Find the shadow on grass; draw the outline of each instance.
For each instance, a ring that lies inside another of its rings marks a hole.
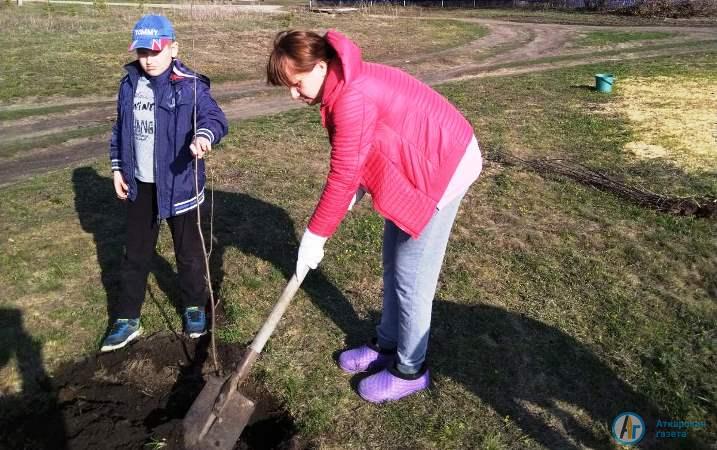
[[[245,194],[221,191],[214,191],[214,234],[216,238],[210,261],[215,292],[219,292],[225,277],[223,266],[224,255],[229,248],[235,248],[246,254],[250,254],[270,263],[283,274],[284,278],[288,280],[294,274],[298,244],[294,223],[286,211],[274,205]],[[361,321],[342,292],[318,269],[309,272],[303,283],[301,288],[317,307],[349,336],[359,335],[361,328]],[[277,300],[280,292],[276,292]]]
[[[587,347],[562,331],[526,316],[483,304],[468,305],[449,300],[436,299],[433,308],[433,325],[429,356],[434,374],[447,377],[463,384],[501,417],[510,417],[525,434],[549,449],[615,448],[609,437],[609,428],[618,413],[630,411],[641,415],[645,421],[647,433],[639,446],[665,448],[666,442],[655,441],[654,435],[656,419],[669,420],[671,416],[662,411],[649,399],[624,382]],[[690,437],[666,446],[670,448],[700,448],[701,444]],[[601,430],[597,434],[587,423],[598,423]]]
[[[241,193],[214,191],[214,234],[216,238],[210,260],[214,293],[219,293],[224,280],[223,261],[227,250],[232,247],[267,261],[279,270],[287,280],[293,275],[298,244],[292,220],[283,209]],[[116,200],[111,179],[101,176],[92,167],[80,167],[73,172],[76,211],[83,229],[94,236],[103,287],[106,291],[108,319],[114,317],[120,294],[120,268],[126,232],[126,207]],[[151,429],[156,429],[184,415],[194,398],[188,396],[187,385],[201,389],[204,363],[208,357],[209,340],[205,337],[196,344],[193,351],[188,351],[184,342],[180,340],[188,364],[179,366],[179,376],[168,395],[167,405],[151,412],[143,421]],[[357,336],[360,328],[357,316],[341,292],[319,271],[312,271],[301,287],[315,304],[349,335]],[[182,303],[175,271],[167,260],[156,254],[151,268],[159,287],[178,311]],[[158,307],[170,330],[172,322],[150,288],[149,296]],[[208,226],[207,214],[204,214],[203,225]],[[205,228],[205,239],[210,236]],[[239,360],[238,353],[234,359]]]
[[[219,293],[224,279],[223,261],[226,250],[233,247],[244,253],[253,255],[270,263],[280,271],[287,280],[293,275],[298,247],[293,221],[283,209],[245,194],[221,191],[214,191],[214,234],[216,239],[210,260],[212,283],[215,293]],[[108,300],[108,317],[113,317],[119,297],[119,272],[125,237],[126,223],[125,206],[116,199],[111,179],[100,176],[92,167],[79,167],[73,173],[76,210],[83,230],[93,234],[102,281]],[[349,336],[355,336],[361,328],[358,317],[342,293],[326,277],[321,271],[311,271],[301,287],[315,304]],[[182,304],[175,271],[165,259],[156,254],[152,269],[160,288],[167,296],[178,311]],[[202,224],[208,226],[206,213]],[[209,234],[206,229],[204,238],[208,239]]]
[[[597,92],[597,91],[594,85],[572,85],[571,88],[576,89],[584,90],[588,91],[592,91]]]
[[[650,400],[626,384],[587,347],[557,329],[530,318],[486,305],[468,305],[438,300],[434,304],[434,316],[430,352],[431,367],[435,375],[448,377],[463,384],[502,417],[510,417],[524,433],[547,448],[576,449],[586,446],[592,448],[611,448],[608,429],[617,413],[633,410],[644,417],[649,430],[657,418],[668,418]],[[293,221],[282,208],[241,193],[214,191],[214,231],[216,240],[210,261],[215,292],[219,292],[225,275],[222,269],[225,252],[232,247],[269,262],[288,279],[293,273],[298,244]],[[84,166],[73,173],[77,211],[84,230],[94,234],[105,289],[111,306],[117,300],[119,263],[124,239],[124,214],[114,197],[111,180]],[[346,334],[348,346],[361,342],[372,329],[374,321],[360,320],[340,290],[320,271],[313,271],[302,287],[310,299]],[[175,304],[179,297],[171,265],[157,256],[153,270],[161,288]],[[642,445],[655,446],[647,437]],[[601,423],[600,432],[594,430],[594,423]],[[207,358],[205,348],[201,359]]]
[[[72,179],[75,196],[75,207],[82,229],[92,235],[96,246],[97,260],[101,270],[101,279],[107,298],[108,326],[116,316],[120,291],[120,268],[124,249],[126,230],[126,205],[117,200],[111,179],[99,176],[94,168],[88,167],[81,167],[74,170]],[[176,274],[170,263],[155,253],[151,271],[155,277],[160,288],[170,300],[177,313],[181,314],[182,303],[180,290],[176,278]],[[165,318],[169,328],[172,323],[167,320],[166,313],[161,309],[161,305],[157,304]],[[151,290],[150,297],[155,301]]]
[[[57,411],[57,394],[43,365],[41,343],[30,336],[24,328],[21,310],[13,308],[0,308],[0,367],[8,366],[14,355],[22,383],[21,393],[3,395],[0,399],[0,448],[41,448],[66,449],[66,429],[63,417]],[[20,431],[21,425],[28,422],[36,424],[38,432],[30,436]]]

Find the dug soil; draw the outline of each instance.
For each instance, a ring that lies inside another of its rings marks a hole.
[[[208,354],[209,340],[207,336],[192,341],[170,332],[162,332],[141,339],[124,349],[94,356],[59,367],[52,378],[26,381],[23,394],[3,397],[0,407],[0,448],[19,449],[182,449],[182,419],[201,390],[206,376],[214,373],[212,358]],[[235,449],[298,449],[307,447],[300,440],[292,419],[262,386],[246,381],[239,390],[257,403],[257,408]],[[237,364],[245,347],[241,345],[218,345],[217,358],[225,373]]]

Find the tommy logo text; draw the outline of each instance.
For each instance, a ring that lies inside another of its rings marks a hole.
[[[134,31],[135,36],[154,36],[159,34],[159,33],[158,29],[146,28],[142,29],[138,29]]]

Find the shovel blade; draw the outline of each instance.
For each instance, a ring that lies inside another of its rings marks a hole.
[[[226,450],[232,450],[235,446],[242,432],[247,425],[254,411],[255,406],[254,402],[237,391],[232,397],[222,412],[213,424],[207,433],[200,441],[200,449]]]
[[[251,418],[255,405],[253,401],[236,391],[227,399],[226,404],[217,418],[214,413],[214,405],[226,379],[212,376],[207,381],[199,395],[195,400],[183,421],[184,441],[186,450],[230,450],[234,448],[239,437]]]

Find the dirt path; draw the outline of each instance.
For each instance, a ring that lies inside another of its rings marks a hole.
[[[462,46],[420,55],[408,55],[402,59],[383,62],[405,69],[431,85],[461,79],[519,74],[593,63],[689,53],[698,51],[717,50],[717,30],[709,28],[671,27],[616,27],[520,23],[483,19],[459,19],[483,25],[491,31],[488,35]],[[62,111],[24,117],[0,122],[0,145],[56,136],[62,141],[62,134],[84,127],[106,125],[109,131],[115,115],[114,98],[75,98],[33,99],[29,102],[0,108],[0,112],[27,109],[62,107]],[[0,187],[37,175],[107,155],[108,132],[94,137],[68,140],[60,144],[24,150],[9,158],[0,158]],[[283,90],[268,87],[260,81],[217,83],[211,89],[231,121],[277,113],[304,106],[290,100]],[[664,31],[677,33],[673,38],[620,44],[604,48],[585,48],[572,45],[579,34],[595,30],[606,31]],[[701,48],[682,46],[691,42],[702,42]],[[560,57],[559,61],[548,62],[544,59]]]

